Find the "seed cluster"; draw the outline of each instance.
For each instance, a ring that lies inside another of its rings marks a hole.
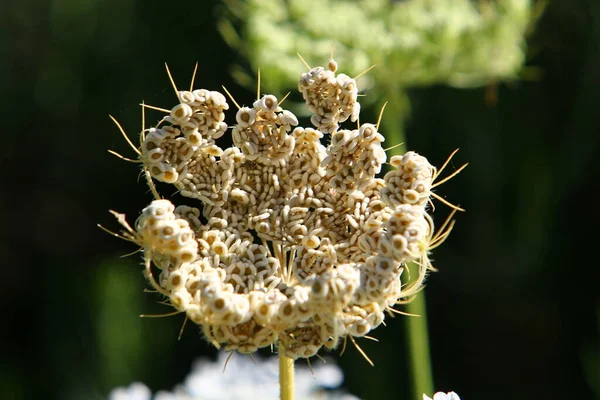
[[[334,60],[330,60],[328,68],[318,67],[313,68],[308,72],[302,74],[298,85],[298,89],[302,94],[308,108],[313,114],[310,122],[322,132],[327,133],[331,133],[337,131],[340,123],[345,121],[350,117],[352,122],[357,121],[360,111],[360,103],[357,102],[358,88],[355,80],[344,74],[334,75],[338,67]]]
[[[200,200],[176,207],[168,200],[158,198],[145,208],[128,237],[143,247],[146,264],[145,275],[149,282],[189,319],[201,327],[206,338],[219,347],[249,353],[273,344],[288,358],[311,357],[323,347],[334,348],[342,338],[365,336],[384,321],[384,313],[414,295],[421,285],[429,265],[428,253],[439,237],[433,234],[433,222],[426,210],[437,171],[425,158],[413,152],[390,158],[391,171],[382,178],[376,178],[387,158],[381,145],[384,140],[376,125],[365,123],[352,130],[339,128],[345,120],[357,121],[360,109],[356,80],[336,72],[337,64],[331,59],[328,69],[317,67],[302,75],[298,86],[312,114],[313,129],[298,127],[298,120],[274,95],[263,95],[249,107],[238,107],[232,132],[233,146],[222,150],[214,141],[227,131],[224,112],[229,108],[224,95],[209,90],[179,91],[179,102],[157,126],[143,132],[140,153],[146,171],[156,180],[173,184],[184,197]],[[400,278],[413,260],[417,278],[404,285]],[[326,133],[331,135],[326,148],[321,141]]]

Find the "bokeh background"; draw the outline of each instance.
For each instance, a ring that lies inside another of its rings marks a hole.
[[[168,389],[185,378],[194,358],[216,355],[194,326],[188,326],[177,341],[183,318],[141,319],[137,315],[170,311],[152,293],[145,293],[139,254],[123,257],[135,248],[97,229],[96,223],[118,230],[109,208],[134,217],[152,199],[135,166],[109,155],[107,149],[134,156],[107,115],[114,115],[133,138],[140,129],[140,101],[169,108],[175,100],[162,63],[168,62],[176,81],[186,85],[198,60],[197,86],[217,90],[223,83],[239,101],[249,103],[255,93],[231,77],[233,66],[252,72],[244,56],[226,44],[216,26],[225,13],[220,2],[169,2],[130,0],[0,0],[0,100],[3,119],[0,200],[0,249],[1,275],[0,398],[9,399],[102,399],[113,388],[142,380],[154,390]],[[540,71],[536,78],[463,89],[432,85],[408,91],[411,108],[405,127],[408,145],[439,166],[453,149],[460,148],[453,167],[469,161],[470,166],[442,189],[445,197],[466,208],[449,240],[434,253],[438,272],[430,277],[426,290],[435,387],[458,392],[463,399],[600,398],[600,301],[597,276],[598,208],[593,188],[597,186],[600,124],[600,3],[594,0],[551,0],[528,40],[527,65]],[[339,359],[349,391],[365,399],[408,398],[410,392],[403,320],[399,316],[374,332],[380,343],[360,342],[376,365],[371,368],[352,347]],[[372,86],[368,96],[378,96],[378,85]],[[160,118],[149,112],[149,123]]]

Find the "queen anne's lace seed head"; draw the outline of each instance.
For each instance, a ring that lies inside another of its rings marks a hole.
[[[145,169],[154,179],[174,185],[193,205],[174,206],[169,200],[157,199],[144,209],[127,237],[143,247],[146,264],[145,275],[153,286],[192,321],[201,326],[205,337],[215,345],[247,354],[275,343],[288,358],[311,357],[323,347],[334,348],[345,336],[364,336],[383,322],[385,312],[417,291],[429,266],[428,250],[445,237],[433,235],[433,221],[426,210],[436,171],[425,158],[413,152],[390,158],[392,169],[381,179],[376,177],[387,159],[381,144],[385,140],[375,124],[364,123],[354,129],[340,129],[341,122],[358,119],[357,81],[337,72],[338,65],[331,59],[327,68],[315,67],[302,75],[298,87],[307,103],[316,129],[298,127],[298,120],[275,95],[263,95],[250,106],[238,107],[232,132],[233,146],[222,150],[215,141],[226,132],[225,112],[229,107],[223,94],[205,89],[178,92],[179,101],[157,126],[144,132],[140,153]],[[419,266],[416,283],[402,287],[401,278],[412,260]],[[326,148],[321,142],[325,134],[331,134]],[[153,273],[152,262],[160,273]]]

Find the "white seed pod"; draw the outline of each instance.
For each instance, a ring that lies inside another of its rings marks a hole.
[[[233,303],[231,298],[225,293],[221,293],[209,299],[208,306],[211,312],[216,315],[221,316],[231,312],[233,309]]]
[[[189,141],[185,138],[182,137],[177,139],[180,144],[181,144],[177,151],[178,161],[184,163],[190,159],[193,155],[194,154],[193,147]],[[184,175],[186,174],[181,174]]]
[[[403,156],[395,155],[390,158],[390,165],[395,168],[398,168],[402,166],[402,164]]]
[[[429,166],[429,163],[426,158],[413,151],[408,151],[403,157],[402,161],[402,165],[406,167],[407,169],[412,170],[417,168],[420,166]]]
[[[336,84],[341,90],[346,91],[353,91],[356,86],[356,81],[347,75],[343,73],[341,73],[336,76]]]
[[[188,275],[188,278],[185,283],[185,287],[186,289],[192,296],[193,297],[196,292],[200,289],[200,283],[201,279],[198,277],[194,275]],[[194,264],[190,264],[188,265],[192,265]],[[194,273],[196,273],[195,271],[194,269]]]
[[[278,102],[277,98],[273,95],[266,95],[254,102],[253,107],[256,109],[269,113],[275,112],[278,107]]]
[[[350,138],[349,131],[345,130],[341,130],[336,132],[331,136],[331,146],[337,148],[343,146],[347,143]]]
[[[304,225],[296,223],[297,224],[292,225],[290,229],[289,230],[289,234],[292,236],[306,236],[308,231],[307,227]]]
[[[173,107],[170,113],[171,118],[179,124],[186,122],[189,120],[193,113],[192,108],[187,104],[183,103],[177,105]]]
[[[210,97],[212,101],[215,105],[216,106],[224,110],[228,110],[229,106],[224,95],[217,91],[211,91],[210,93]]]
[[[208,90],[204,89],[197,89],[192,92],[194,96],[196,102],[200,103],[201,104],[205,103],[206,101],[210,96],[210,94]]]
[[[166,139],[169,135],[169,132],[163,128],[164,129],[158,129],[153,127],[148,130],[148,134],[146,135],[145,142],[149,141],[159,143]]]
[[[370,140],[375,137],[376,134],[378,133],[376,128],[375,125],[369,123],[365,123],[360,126],[359,131],[359,135],[365,140]]]
[[[163,161],[164,157],[164,150],[161,148],[152,148],[154,149],[145,152],[146,158],[149,164],[150,163],[159,163]],[[147,144],[154,143],[152,142],[144,142]]]
[[[167,289],[173,291],[179,290],[185,286],[187,278],[186,274],[176,270],[169,274],[167,286]]]
[[[191,297],[188,292],[184,289],[180,289],[171,293],[170,298],[170,302],[172,303],[173,307],[180,311],[186,310],[190,303]]]
[[[249,142],[244,142],[240,147],[246,157],[250,160],[254,160],[258,157],[257,153],[258,149],[255,143]]]
[[[410,190],[405,190],[402,197],[403,201],[407,204],[418,204],[420,200],[420,195],[417,191],[409,189]]]
[[[174,205],[168,200],[162,199],[152,201],[150,205],[143,209],[142,214],[147,217],[151,216],[158,220],[163,219],[174,219],[173,213],[175,209]]]
[[[385,316],[383,312],[381,310],[378,304],[379,303],[372,303],[377,306],[377,309],[369,313],[367,317],[367,321],[370,326],[371,331],[372,330],[376,328],[384,322]]]
[[[222,121],[217,125],[217,127],[215,131],[211,136],[213,139],[217,139],[223,136],[225,132],[226,132],[228,127],[227,123],[226,123]]]
[[[181,247],[189,245],[190,243],[194,241],[194,233],[188,226],[188,224],[186,220],[185,223],[186,227],[180,229],[175,238],[175,242]],[[178,221],[182,221],[184,220],[180,220]]]
[[[308,75],[311,79],[320,75],[324,72],[324,68],[320,66],[316,66],[318,67],[314,67],[307,73],[301,75],[305,76],[303,75]]]
[[[360,236],[357,243],[359,248],[364,252],[367,253],[372,253],[377,247],[377,245],[375,239],[370,235],[365,233]]]
[[[189,91],[179,91],[178,94],[180,101],[189,105],[193,104],[195,101],[195,97],[193,93]]]
[[[152,176],[156,179],[163,182],[168,183],[175,183],[179,179],[179,175],[176,169],[170,165],[163,163],[150,166],[149,170]]]
[[[332,72],[336,72],[338,68],[338,65],[336,61],[332,59],[330,59],[328,63],[328,69]]]
[[[207,153],[205,154],[207,154],[214,157],[219,157],[223,154],[223,150],[219,147],[216,145],[212,145],[207,147],[203,150]]]
[[[347,329],[349,334],[356,337],[361,337],[366,335],[371,329],[371,327],[368,321],[364,319],[358,319],[352,323]]]
[[[194,240],[185,246],[181,247],[176,251],[175,251],[173,255],[176,259],[179,264],[190,263],[196,260],[197,256],[197,244]]]
[[[212,246],[215,242],[219,242],[221,240],[220,233],[219,231],[215,230],[208,230],[210,231],[205,231],[202,233],[202,237],[207,243],[207,244]]]
[[[278,305],[285,300],[285,296],[281,295],[281,292],[276,294],[283,296],[283,300],[277,296],[277,300],[269,299],[269,295],[265,295],[260,297],[256,297],[252,300],[251,307],[253,311],[255,320],[262,325],[269,325],[274,315],[278,309]],[[258,294],[261,292],[253,292]],[[270,295],[273,292],[269,292]]]
[[[160,220],[156,225],[151,234],[156,240],[165,245],[176,242],[177,236],[180,230],[179,224],[174,220]]]
[[[254,109],[247,107],[242,107],[237,111],[236,116],[236,120],[240,127],[247,127],[253,124],[254,124],[256,116],[256,112]]]
[[[381,237],[379,241],[378,246],[379,254],[384,257],[391,257],[394,255],[394,251],[393,246],[385,237]]]
[[[412,182],[410,187],[414,190],[420,194],[426,195],[428,197],[430,193],[431,189],[431,179],[426,180],[416,179],[416,180]]]
[[[213,109],[212,114],[214,120],[213,123],[213,124],[218,131],[219,124],[217,124],[215,125],[214,123],[219,123],[224,122],[225,118],[225,113],[221,111],[214,110]]]
[[[405,235],[392,235],[392,245],[394,249],[394,259],[400,262],[404,261],[406,251],[408,247],[408,242],[404,236]]]
[[[229,195],[232,199],[239,203],[244,205],[249,203],[250,200],[248,195],[244,190],[237,188],[231,191]]]
[[[271,224],[263,221],[263,222],[258,223],[256,226],[256,231],[259,233],[263,234],[267,234],[271,232]]]
[[[310,236],[305,236],[302,240],[302,244],[305,248],[310,249],[314,249],[318,247],[319,247],[320,241],[319,237],[315,235],[308,235]]]
[[[283,110],[282,112],[278,114],[279,123],[282,125],[293,126],[297,126],[299,122],[298,121],[297,117],[291,112],[287,110]]]
[[[199,129],[199,121],[196,117],[196,113],[193,113],[191,118],[187,121],[180,124],[181,131],[182,131],[184,135],[186,135]]]
[[[186,138],[192,147],[195,148],[201,145],[203,141],[203,139],[200,133],[196,130],[186,134]]]
[[[327,132],[326,127],[322,120],[323,120],[323,117],[322,116],[317,114],[313,114],[310,119],[311,124],[312,124],[320,130]]]
[[[171,138],[175,138],[181,134],[181,133],[180,129],[175,126],[164,126],[158,131],[162,130],[164,134],[166,139]],[[171,117],[166,117],[169,118]]]
[[[375,258],[376,262],[376,267],[375,272],[380,276],[386,276],[392,274],[396,269],[398,263],[391,258],[378,256]]]
[[[225,243],[218,241],[220,242],[217,242],[213,243],[212,247],[211,247],[213,251],[221,257],[225,257],[228,253],[228,248],[225,244]]]

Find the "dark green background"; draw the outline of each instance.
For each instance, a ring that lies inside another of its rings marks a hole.
[[[151,198],[135,167],[106,153],[108,148],[133,156],[107,115],[114,114],[133,138],[140,125],[139,101],[170,108],[175,100],[162,63],[168,62],[178,83],[187,85],[195,61],[200,63],[196,86],[216,90],[224,83],[239,101],[249,103],[255,95],[232,82],[228,71],[234,63],[246,63],[223,43],[214,27],[220,5],[210,2],[1,0],[0,5],[0,100],[3,125],[0,142],[0,220],[1,332],[0,397],[4,399],[101,399],[113,387],[141,379],[154,390],[167,389],[182,381],[195,357],[215,354],[191,325],[177,342],[182,317],[138,320],[138,314],[168,312],[154,294],[145,294],[139,255],[118,258],[135,248],[100,231],[95,223],[118,229],[108,210],[115,209],[134,219]],[[458,146],[455,167],[468,161],[470,166],[440,191],[465,208],[451,237],[434,255],[439,271],[428,280],[427,297],[436,389],[457,391],[463,399],[600,398],[599,337],[600,304],[597,275],[598,221],[597,197],[600,114],[600,1],[552,1],[530,41],[528,65],[542,68],[540,80],[498,86],[496,105],[485,104],[485,89],[461,90],[438,86],[411,92],[412,114],[407,126],[408,145],[438,165]],[[340,359],[351,391],[366,399],[404,398],[409,391],[402,318],[396,318],[374,332],[380,343],[360,342],[377,366],[372,368],[350,347]],[[148,114],[149,122],[156,122],[157,114]]]

